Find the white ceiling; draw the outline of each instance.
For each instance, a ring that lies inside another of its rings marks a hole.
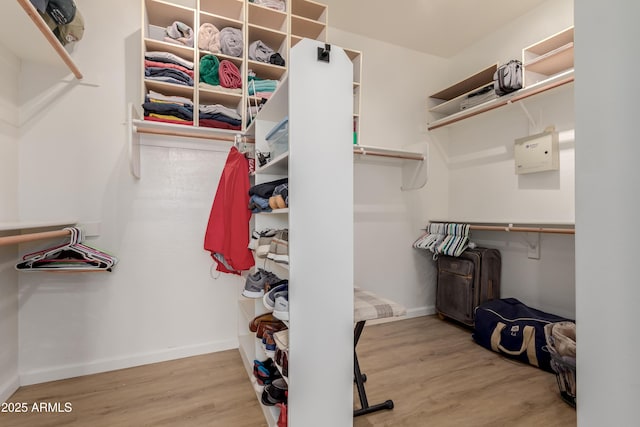
[[[455,55],[478,39],[498,28],[514,18],[523,14],[547,0],[402,0],[398,1],[388,0],[317,0],[329,6],[328,20],[330,27],[336,28],[442,57],[450,57]]]

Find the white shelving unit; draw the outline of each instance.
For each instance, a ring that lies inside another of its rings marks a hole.
[[[255,228],[289,228],[289,267],[272,270],[280,277],[289,279],[290,326],[289,331],[289,425],[305,427],[351,425],[353,417],[353,196],[352,110],[353,64],[343,50],[332,45],[329,63],[316,60],[317,48],[324,47],[324,43],[303,38],[290,52],[291,65],[287,76],[248,130],[255,136],[257,150],[269,151],[265,135],[285,117],[289,116],[289,151],[255,171],[256,184],[284,177],[289,177],[289,209],[254,216]],[[248,331],[248,321],[265,311],[261,301],[250,301],[240,298],[240,349],[249,377],[253,377],[251,360],[264,354]],[[332,266],[331,281],[317,273],[317,259]],[[277,410],[263,407],[268,424],[275,427]],[[341,206],[339,210],[327,208],[326,200]],[[328,342],[332,350],[327,351]]]
[[[565,72],[574,68],[574,28],[570,27],[539,42],[525,48],[522,53],[522,59],[524,70],[523,83],[526,87],[544,81],[557,74]]]

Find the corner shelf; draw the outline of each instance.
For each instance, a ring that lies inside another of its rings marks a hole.
[[[427,127],[429,131],[437,129],[465,119],[524,99],[572,82],[574,81],[574,70],[572,69],[553,76],[537,83],[506,95],[497,98],[456,113],[447,116],[429,123]]]
[[[78,80],[82,79],[83,75],[67,51],[49,28],[36,9],[29,0],[8,0],[3,3],[5,9],[0,20],[0,34],[7,42],[5,46],[20,58],[39,63],[58,64],[62,61]]]

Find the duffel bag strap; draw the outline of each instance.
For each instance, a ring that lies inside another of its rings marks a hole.
[[[501,332],[507,326],[503,323],[499,321],[491,336],[491,346],[492,350],[499,353],[500,352],[514,356],[518,356],[522,354],[526,351],[529,363],[535,366],[539,366],[538,364],[535,345],[535,330],[533,326],[524,326],[523,333],[523,341],[520,350],[515,351],[506,349],[500,344],[501,340]]]

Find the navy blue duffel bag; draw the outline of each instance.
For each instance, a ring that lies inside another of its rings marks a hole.
[[[565,318],[544,312],[527,306],[515,298],[494,299],[476,307],[473,338],[478,344],[488,349],[532,365],[553,373],[550,363],[551,355],[546,346],[546,341],[544,329],[546,324],[570,320]]]

